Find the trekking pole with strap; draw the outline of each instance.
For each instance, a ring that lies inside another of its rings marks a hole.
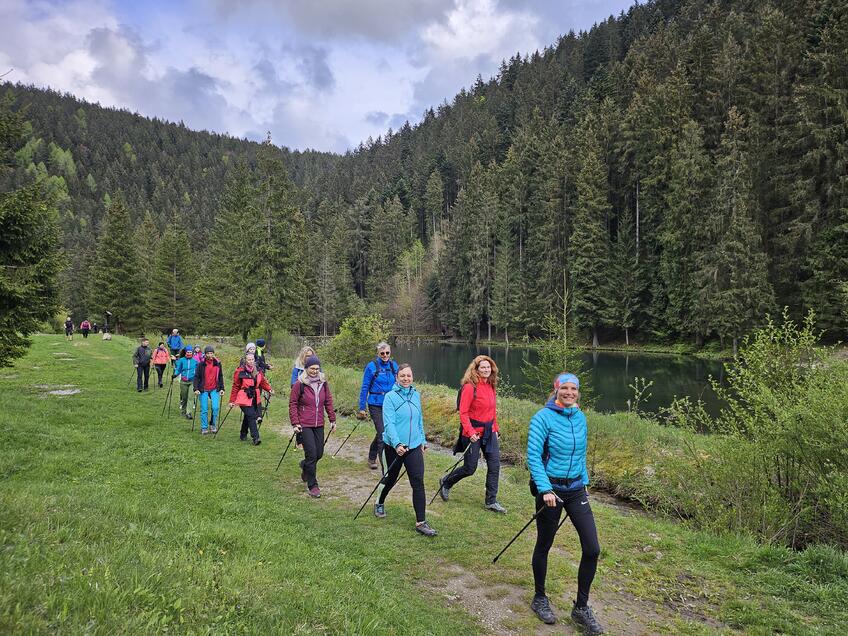
[[[352,430],[333,454],[332,457],[335,458],[338,453],[345,444],[350,438],[355,431],[361,421],[365,420],[357,420],[356,424]]]
[[[195,396],[193,406],[193,417],[191,421],[191,432],[195,431],[194,430],[195,423],[195,419],[197,416],[197,412],[198,394],[195,394]]]
[[[450,474],[458,465],[463,460],[470,449],[474,443],[469,443],[465,450],[457,461],[448,469],[443,474],[443,476]],[[441,486],[440,486],[429,503],[429,505],[432,505],[441,490]]]
[[[217,439],[217,435],[220,431],[224,424],[228,416],[233,409],[233,406],[230,406],[228,410],[220,423],[217,427],[217,428],[213,436],[216,440]]]
[[[264,398],[264,404],[259,417],[258,420],[257,430],[261,429],[261,425],[267,415],[268,410],[272,395],[269,392]]]
[[[290,438],[288,443],[280,459],[276,468],[275,467],[275,472],[278,470],[292,443],[292,442],[297,434],[297,431],[295,430]]]
[[[361,507],[354,517],[354,521],[357,518],[381,484],[383,484],[384,480],[395,464],[402,457],[398,456],[395,459],[389,467],[385,474],[382,476]]]
[[[328,441],[332,434],[335,429],[331,427],[330,431],[324,440],[324,445],[326,446],[327,441]]]
[[[166,408],[169,406],[173,387],[174,377],[176,377],[172,375],[171,380],[168,391],[166,395],[165,400],[163,407],[162,416],[164,416]]]
[[[494,564],[531,524],[543,511],[547,507],[547,503],[543,503],[530,519],[524,526],[494,558],[492,562]],[[563,503],[561,499],[554,493],[553,493],[559,503]]]
[[[132,381],[133,377],[137,377],[137,366],[136,368],[134,365],[132,374],[129,379],[127,385],[128,387],[131,386]]]

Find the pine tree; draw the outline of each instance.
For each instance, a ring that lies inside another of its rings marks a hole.
[[[580,150],[581,164],[576,183],[578,197],[575,211],[574,228],[570,241],[572,248],[570,253],[574,300],[574,314],[578,325],[590,330],[594,347],[598,346],[598,329],[602,326],[609,304],[607,281],[609,274],[609,237],[607,231],[608,219],[612,212],[608,197],[609,188],[606,168],[601,159],[601,151],[597,139],[591,130],[584,130]]]
[[[108,208],[102,234],[97,245],[97,256],[91,282],[91,305],[95,316],[104,316],[108,310],[112,315],[111,324],[114,329],[126,332],[131,332],[141,328],[144,311],[145,291],[142,286],[141,271],[136,251],[134,247],[129,211],[120,199],[114,198]]]
[[[172,223],[167,228],[160,241],[155,255],[153,276],[148,292],[149,306],[148,320],[164,333],[175,327],[188,333],[196,326],[197,309],[194,303],[194,288],[197,276],[193,254],[186,231]]]
[[[140,266],[140,272],[143,288],[149,295],[153,286],[159,240],[159,234],[150,211],[146,210],[142,223],[137,227],[134,233],[134,245]],[[145,309],[143,319],[151,318],[150,305],[153,299],[148,295],[145,300]]]
[[[625,214],[618,222],[616,241],[611,246],[609,276],[606,293],[608,301],[605,314],[605,323],[624,329],[626,345],[630,345],[630,330],[637,326],[641,298],[645,283],[642,266],[636,246],[633,220]]]
[[[430,222],[432,229],[432,235],[435,235],[441,225],[441,221],[444,213],[444,189],[441,177],[438,170],[432,170],[426,184],[424,196],[424,204],[425,216]]]

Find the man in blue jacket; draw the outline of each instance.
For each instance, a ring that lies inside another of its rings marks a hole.
[[[377,462],[378,457],[382,460],[384,426],[382,409],[385,395],[391,391],[394,387],[398,370],[398,364],[391,359],[391,349],[389,343],[381,342],[376,346],[377,358],[369,362],[364,371],[359,399],[359,419],[365,419],[367,406],[375,427],[375,436],[369,448],[368,464],[371,469],[376,470],[379,466]]]
[[[170,349],[172,361],[177,359],[181,355],[184,348],[184,344],[178,329],[174,328],[170,336],[168,336],[167,341],[168,348]]]

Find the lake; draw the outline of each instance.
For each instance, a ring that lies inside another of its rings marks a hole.
[[[709,413],[717,414],[720,404],[709,383],[710,375],[720,380],[723,376],[723,366],[720,361],[697,358],[692,356],[604,351],[586,351],[582,356],[585,369],[591,373],[591,380],[596,398],[596,411],[626,411],[634,391],[627,386],[633,383],[636,376],[654,382],[649,389],[651,397],[642,403],[641,410],[654,412],[671,404],[675,396],[688,396],[694,401],[699,398],[704,401]],[[523,368],[525,363],[534,364],[539,354],[533,349],[497,346],[485,347],[468,344],[452,344],[422,341],[406,341],[395,345],[392,351],[397,362],[409,362],[413,367],[415,378],[419,382],[443,384],[457,387],[467,365],[474,356],[485,353],[495,360],[502,376],[507,378],[517,394],[542,402],[542,396],[528,394]]]

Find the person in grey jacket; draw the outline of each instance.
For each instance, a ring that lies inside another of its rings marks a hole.
[[[149,339],[143,338],[140,345],[135,351],[133,355],[133,363],[137,373],[137,392],[148,391],[148,384],[150,369],[150,365],[152,357],[152,352],[149,346]]]

